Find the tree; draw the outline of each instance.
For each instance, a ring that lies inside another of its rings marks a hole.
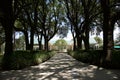
[[[24,42],[25,38],[24,40],[24,35],[21,36],[17,39],[15,39],[15,50],[24,50],[25,44],[24,45],[25,40]]]
[[[39,15],[39,22],[40,26],[37,28],[39,29],[38,33],[41,33],[44,38],[44,42],[45,48],[44,46],[45,50],[49,50],[48,46],[49,40],[51,40],[58,31],[60,23],[61,23],[61,19],[60,19],[62,12],[61,11],[62,9],[60,8],[62,8],[59,2],[57,1],[59,0],[48,1],[50,2],[44,1],[46,0],[41,0],[40,3],[39,9],[40,11],[38,17]]]
[[[71,29],[73,36],[74,42],[77,42],[73,44],[76,45],[77,50],[78,49],[82,48],[82,40],[83,40],[85,45],[85,49],[88,50],[89,48],[89,39],[90,25],[100,13],[100,9],[99,2],[96,0],[64,0],[66,10],[66,14],[70,24],[71,24]]]
[[[17,25],[13,28],[17,31],[20,31],[24,33],[25,37],[26,46],[26,50],[31,50],[32,50],[33,46],[34,39],[34,35],[37,36],[38,36],[39,49],[42,49],[40,48],[41,46],[42,39],[44,36],[45,45],[45,49],[48,50],[48,43],[51,38],[57,33],[59,25],[61,22],[61,18],[60,20],[61,15],[59,14],[63,13],[59,10],[62,10],[60,4],[57,0],[51,1],[47,2],[49,1],[42,0],[40,1],[38,0],[34,1],[30,0],[31,1],[20,1],[19,4],[20,2],[19,6],[22,7],[21,13],[19,14],[17,19],[16,22],[19,23],[20,23],[20,28],[19,25]],[[28,35],[30,34],[30,41]],[[31,46],[31,49],[30,48]]]
[[[94,36],[95,41],[100,45],[102,44],[102,39],[100,37],[96,36],[95,38]]]
[[[5,1],[0,1],[0,13],[1,13],[0,17],[0,21],[2,25],[3,29],[4,27],[5,35],[5,53],[3,59],[4,63],[2,67],[5,69],[9,69],[9,67],[8,67],[10,64],[11,60],[10,59],[11,55],[13,52],[13,42],[12,44],[13,38],[12,39],[13,33],[13,29],[14,23],[13,19],[14,21],[13,17],[14,19],[13,12],[13,7],[12,6],[13,0],[3,0]]]
[[[90,46],[89,48],[90,44],[89,43],[89,38],[90,26],[95,19],[99,16],[101,9],[100,11],[100,6],[99,1],[95,0],[81,0],[83,8],[83,16],[82,14],[84,21],[83,25],[82,28],[83,26],[82,34],[85,34],[83,35],[82,36],[85,46],[85,49],[88,50],[89,50]]]
[[[28,21],[22,16],[26,16],[24,14],[20,15],[22,14],[19,15],[20,18],[15,21],[15,23],[14,27],[15,31],[20,32],[22,32],[25,37],[25,40],[26,50],[30,50],[29,36],[28,33],[29,35],[29,28],[26,21]]]
[[[58,50],[63,51],[61,50],[66,49],[67,45],[67,43],[64,39],[61,39],[57,40],[54,44],[54,46],[56,46]]]
[[[13,22],[13,12],[12,1],[14,0],[5,0],[0,2],[1,3],[0,6],[1,4],[0,9],[1,10],[0,13],[2,13],[2,17],[0,17],[0,21],[5,31],[5,43],[6,41],[5,48],[5,56],[7,56],[13,53],[13,42],[12,44],[13,38],[12,40],[13,27],[14,23]]]
[[[118,12],[114,11],[113,12],[114,8],[116,6],[112,7],[111,8],[111,3],[113,3],[115,5],[117,3],[115,1],[115,4],[113,0],[100,0],[101,4],[101,7],[103,11],[103,38],[104,42],[103,45],[103,49],[105,53],[104,54],[105,59],[106,57],[106,61],[110,61],[111,59],[111,55],[114,43],[113,40],[113,35],[114,25],[117,20],[120,19],[120,14],[119,16],[120,11],[116,11]]]
[[[17,18],[19,13],[20,13],[24,6],[19,7],[21,6],[17,5],[22,3],[19,3],[19,0],[13,0],[15,1],[11,0],[8,1],[6,0],[3,1],[1,1],[0,4],[0,13],[1,13],[0,17],[0,21],[5,31],[5,36],[6,40],[5,38],[6,45],[5,43],[5,54],[9,54],[13,53],[13,42],[12,44],[13,40],[12,38],[13,34],[13,31],[14,23]]]
[[[14,27],[14,28],[16,31],[20,31],[24,33],[25,36],[26,50],[31,50],[32,52],[33,48],[34,40],[34,36],[37,25],[37,18],[38,20],[37,16],[38,10],[37,11],[39,2],[38,0],[32,1],[34,0],[28,0],[24,1],[20,0],[19,0],[18,4],[19,2],[19,7],[21,8],[21,12],[18,16],[16,22],[21,24],[19,26],[19,24]],[[29,38],[29,34],[30,36],[30,41]]]
[[[80,27],[79,26],[82,22],[81,21],[81,17],[80,12],[83,12],[79,9],[81,9],[81,5],[80,4],[81,2],[77,0],[64,0],[64,3],[66,11],[66,17],[68,18],[70,25],[71,23],[70,27],[71,25],[71,29],[73,36],[74,42],[77,42],[75,43],[74,44],[74,49],[77,50],[75,49],[80,49],[81,47],[82,38],[81,40],[80,38],[80,34],[81,30],[79,29]],[[75,45],[76,44],[78,45]]]
[[[63,25],[65,26],[61,26],[59,27],[57,35],[61,38],[63,38],[67,36],[69,28],[68,25]]]

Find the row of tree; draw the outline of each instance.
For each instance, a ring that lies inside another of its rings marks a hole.
[[[88,50],[89,50],[90,46],[89,41],[89,35],[90,29],[93,33],[95,28],[97,32],[103,31],[103,46],[104,54],[102,55],[106,56],[106,59],[109,60],[112,52],[114,43],[113,38],[113,36],[114,26],[117,21],[119,26],[120,12],[120,1],[118,0],[64,0],[64,2],[66,10],[66,14],[69,21],[69,25],[71,26],[71,31],[73,36],[74,42],[74,50],[79,49],[81,48],[82,44],[82,39],[85,45],[85,49]]]
[[[44,36],[45,46],[45,50],[48,50],[48,43],[51,38],[57,33],[59,26],[60,22],[61,24],[60,17],[60,4],[55,0],[50,1],[44,0],[40,0],[42,1],[38,0],[34,1],[35,0],[27,0],[29,1],[25,0],[27,1],[20,1],[16,2],[18,3],[22,2],[20,6],[20,7],[25,6],[24,8],[20,8],[22,9],[20,14],[18,15],[16,24],[14,28],[16,31],[20,31],[23,32],[24,36],[25,36],[26,50],[33,50],[34,39],[34,35],[36,35],[38,37],[39,49],[41,49],[41,45],[42,39]],[[29,37],[30,35],[30,39],[29,41]],[[58,7],[59,9],[59,10],[57,9]]]
[[[103,30],[103,49],[105,53],[103,53],[109,57],[106,58],[110,59],[110,55],[113,48],[113,36],[114,24],[118,21],[119,24],[120,14],[120,1],[118,0],[61,0],[12,0],[3,0],[5,1],[0,1],[0,20],[1,24],[4,29],[5,33],[5,43],[6,41],[5,50],[5,54],[8,55],[13,53],[13,31],[18,31],[23,32],[24,36],[25,36],[26,50],[33,50],[34,39],[34,35],[38,36],[39,49],[41,49],[41,46],[42,38],[44,38],[45,49],[48,50],[48,43],[51,38],[58,32],[63,35],[62,37],[66,35],[67,30],[65,29],[70,29],[72,33],[74,42],[74,50],[81,49],[82,47],[82,41],[84,42],[86,51],[87,49],[88,51],[90,47],[89,40],[89,31],[94,32],[95,28],[98,32],[98,33]]]
[[[5,43],[6,41],[5,52],[6,50],[5,54],[11,54],[13,51],[13,32],[16,31],[22,32],[24,35],[25,36],[26,50],[31,50],[32,52],[33,48],[34,40],[34,36],[36,36],[38,37],[39,49],[41,49],[42,43],[42,38],[44,38],[45,46],[45,50],[48,50],[48,43],[51,38],[55,35],[61,26],[60,25],[64,19],[63,16],[64,18],[63,10],[61,6],[63,6],[57,1],[59,0],[11,0],[9,1],[5,0],[0,2],[1,3],[0,10],[0,21],[5,31]]]

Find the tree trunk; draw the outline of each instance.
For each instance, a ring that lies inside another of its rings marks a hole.
[[[85,33],[85,37],[84,41],[85,45],[85,50],[89,50],[90,46],[89,41],[89,26],[87,21],[87,23]]]
[[[30,50],[29,38],[28,35],[27,31],[24,32],[25,38],[26,50]]]
[[[44,37],[45,41],[44,45],[45,43],[44,47],[47,52],[49,50],[48,41],[48,37]]]
[[[3,11],[2,9],[3,13],[3,19],[1,20],[2,22],[1,21],[3,28],[4,26],[5,34],[5,43],[6,41],[5,48],[5,54],[6,56],[13,53],[13,37],[12,39],[13,35],[13,28],[14,24],[13,21],[13,17],[12,4],[12,0],[6,0],[8,1],[5,0],[3,1],[1,2],[3,2],[2,7]]]
[[[111,59],[112,52],[114,44],[113,35],[114,25],[116,20],[114,20],[114,18],[110,20],[109,23],[109,27],[108,38],[108,42],[107,46],[108,48],[106,58],[106,60],[110,61]]]
[[[77,50],[76,49],[76,37],[73,30],[72,25],[71,27],[71,31],[73,39],[73,51]]]
[[[11,61],[12,63],[11,56],[12,52],[13,54],[13,25],[14,27],[13,17],[12,4],[12,0],[4,0],[0,2],[1,4],[0,8],[3,10],[0,10],[4,13],[3,14],[1,21],[3,28],[4,26],[5,34],[5,53],[3,59],[2,68],[5,69],[10,69]],[[2,9],[1,7],[2,5]]]
[[[42,41],[40,39],[39,44],[39,50],[42,50]]]
[[[110,13],[109,0],[101,0],[101,6],[103,10],[103,18],[104,16],[103,21],[103,39],[104,41],[103,46],[104,56],[106,60],[106,61],[110,61],[110,59],[111,61],[110,56],[112,52],[112,46],[111,48],[113,41],[113,35],[112,37],[113,33],[112,31],[114,30],[111,30],[111,28],[110,24],[111,26],[110,21]]]
[[[42,34],[40,37],[38,34],[38,38],[39,50],[42,50]]]
[[[77,37],[73,36],[73,40],[74,42],[73,47],[73,51],[77,50],[76,49],[76,38]]]
[[[13,35],[12,36],[13,31],[13,27],[12,29],[13,25],[10,23],[5,22],[4,24],[6,24],[4,28],[5,30],[5,55],[8,55],[13,53],[13,41],[12,43],[13,39],[12,37]]]
[[[80,34],[76,33],[77,45],[77,49],[82,49],[82,37],[81,39]]]
[[[84,42],[85,50],[89,50],[90,46],[89,41],[89,32],[90,28],[89,30],[90,25],[89,25],[91,21],[89,20],[90,16],[89,11],[90,13],[90,6],[89,2],[91,2],[91,0],[86,0],[88,1],[82,0],[81,0],[82,2],[82,4],[84,8],[84,14],[85,18],[84,22],[85,20],[83,27],[83,33],[86,34],[82,36],[84,36],[83,39],[84,37]]]
[[[34,30],[35,29],[31,28],[31,32],[30,41],[30,51],[32,52],[33,51],[34,39]]]

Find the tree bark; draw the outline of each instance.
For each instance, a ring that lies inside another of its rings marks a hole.
[[[79,30],[76,26],[75,29],[76,37],[77,45],[77,49],[81,49],[82,47],[82,38]]]
[[[89,13],[90,11],[90,6],[92,5],[88,4],[93,1],[89,0],[86,0],[88,1],[82,0],[81,0],[82,2],[82,3],[84,10],[84,17],[85,15],[84,19],[85,17],[83,28],[83,34],[86,34],[84,35],[83,36],[84,42],[85,50],[89,50],[90,46],[89,41],[89,32],[90,28],[89,30],[90,25],[89,25],[91,21],[89,19],[91,14]]]
[[[73,51],[77,50],[76,49],[76,38],[74,34],[75,33],[72,33],[73,37],[73,42],[74,40],[73,47]]]
[[[26,31],[24,32],[25,38],[26,50],[30,50],[30,46],[29,41],[28,32]]]
[[[13,25],[14,27],[13,19],[13,15],[12,4],[12,0],[3,0],[5,1],[1,1],[3,2],[2,6],[3,18],[1,21],[2,24],[4,28],[5,32],[5,40],[6,44],[5,45],[5,54],[6,56],[13,53],[13,37],[12,39],[13,33]]]
[[[72,25],[71,26],[71,31],[73,39],[73,51],[77,50],[76,49],[76,39],[75,32]]]
[[[34,39],[34,30],[35,29],[31,28],[31,32],[30,39],[30,50],[32,53],[33,49]]]
[[[38,38],[39,50],[42,50],[42,34],[40,37],[38,34]]]
[[[5,53],[3,59],[2,68],[5,69],[10,69],[10,67],[9,67],[12,61],[11,58],[11,56],[13,52],[13,28],[14,24],[13,19],[13,11],[12,4],[12,0],[4,0],[0,2],[1,3],[0,6],[1,4],[0,8],[3,14],[2,19],[1,17],[1,22],[3,27],[5,31]]]
[[[5,33],[5,55],[12,54],[13,52],[13,41],[12,43],[13,40],[12,35],[13,37],[12,32],[13,34],[13,28],[11,27],[13,27],[12,23],[10,23],[4,22],[6,23],[2,23],[6,25],[4,25]]]
[[[85,31],[84,40],[85,50],[89,50],[90,46],[89,41],[89,22],[90,21],[86,20],[85,24],[84,28],[85,26]]]
[[[108,38],[108,42],[107,46],[108,48],[107,53],[106,60],[110,61],[111,59],[112,52],[114,44],[114,39],[113,41],[114,36],[113,38],[113,32],[115,23],[117,20],[116,15],[113,14],[111,17],[111,19],[109,21],[109,27]]]
[[[80,34],[78,34],[76,35],[77,43],[77,47],[78,51],[80,49],[82,49],[82,37],[80,37]]]
[[[49,43],[48,38],[46,35],[44,38],[45,40],[45,41],[44,45],[45,43],[44,47],[47,52],[49,50],[48,41]]]
[[[103,56],[104,56],[106,61],[110,61],[111,59],[111,57],[110,57],[112,53],[113,41],[113,35],[112,37],[113,33],[113,28],[112,27],[114,26],[111,26],[110,19],[111,18],[110,13],[109,0],[101,0],[101,6],[103,10],[103,41],[104,39],[103,48],[104,53]]]

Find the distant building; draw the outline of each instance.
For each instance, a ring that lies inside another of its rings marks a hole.
[[[90,43],[90,49],[97,50],[101,49],[100,48],[100,44],[96,43],[92,43],[91,45]]]

